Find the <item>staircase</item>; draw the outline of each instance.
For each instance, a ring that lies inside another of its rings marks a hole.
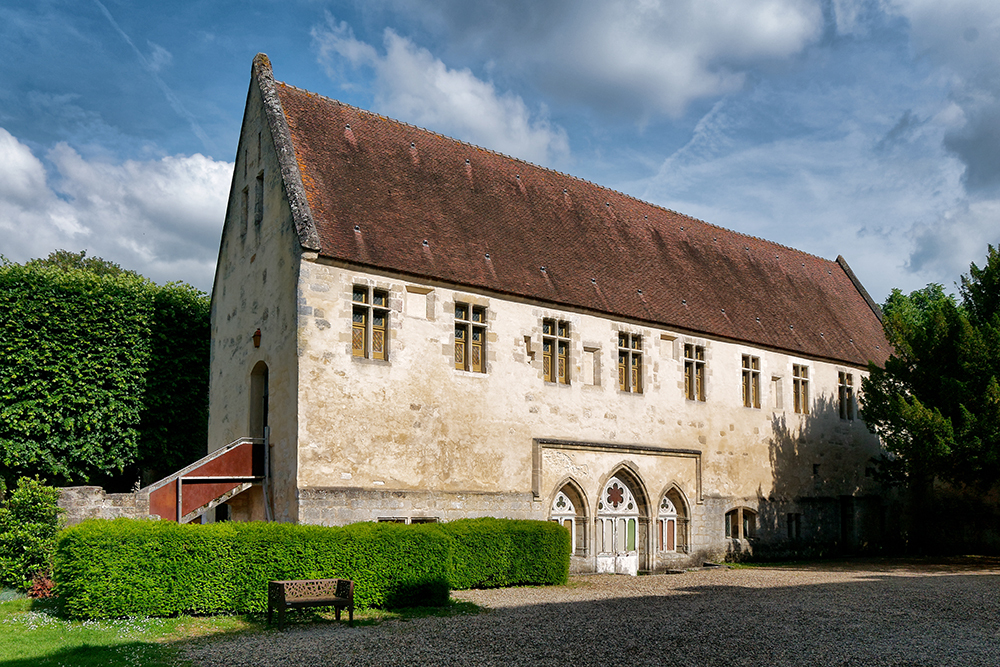
[[[149,495],[149,515],[186,524],[256,484],[264,484],[265,499],[267,495],[268,446],[266,432],[264,438],[241,438],[211,453],[182,469],[140,490],[139,493]],[[269,521],[271,517],[269,504],[265,500],[265,510]]]

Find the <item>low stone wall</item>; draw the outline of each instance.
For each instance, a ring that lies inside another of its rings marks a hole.
[[[149,518],[149,498],[147,493],[118,493],[108,494],[99,486],[61,487],[58,505],[66,511],[63,516],[66,525],[74,525],[86,519],[97,518],[101,519],[130,518],[140,519]]]
[[[512,493],[439,492],[407,490],[391,490],[379,491],[340,487],[310,487],[299,490],[299,519],[301,523],[335,526],[364,521],[397,520],[416,522],[432,520],[441,521],[492,516],[516,519],[546,519],[542,504],[534,500],[530,493]]]

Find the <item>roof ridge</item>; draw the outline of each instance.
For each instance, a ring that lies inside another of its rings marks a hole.
[[[572,174],[547,167],[502,152],[449,136],[433,130],[359,107],[328,96],[277,80],[275,83],[328,101],[363,114],[376,117],[398,125],[414,129],[473,149],[485,151],[497,156],[586,184],[605,192],[610,192],[643,205],[686,218],[704,225],[746,238],[751,239],[801,255],[805,255],[830,264],[837,264],[836,260],[831,260],[818,255],[761,237],[725,227],[661,205],[641,199],[635,196]]]

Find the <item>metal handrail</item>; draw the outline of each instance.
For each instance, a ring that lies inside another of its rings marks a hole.
[[[221,456],[238,445],[247,444],[266,444],[267,438],[256,438],[242,437],[210,453],[180,470],[160,480],[140,489],[138,493],[143,493],[148,494],[172,482],[205,464]]]

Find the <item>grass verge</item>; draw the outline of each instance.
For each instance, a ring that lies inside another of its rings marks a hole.
[[[174,667],[187,664],[181,657],[181,647],[190,640],[211,641],[212,636],[277,632],[277,628],[267,627],[265,615],[213,616],[180,616],[172,618],[137,617],[112,620],[90,621],[68,620],[58,617],[56,602],[31,600],[4,589],[0,594],[0,667],[60,667],[64,666],[123,667]],[[355,614],[355,626],[375,625],[388,620],[407,620],[428,616],[448,616],[480,613],[481,609],[473,603],[453,600],[446,607],[421,607],[392,611],[374,610]],[[287,613],[285,625],[300,625],[331,622],[335,616],[333,610],[304,610]]]

